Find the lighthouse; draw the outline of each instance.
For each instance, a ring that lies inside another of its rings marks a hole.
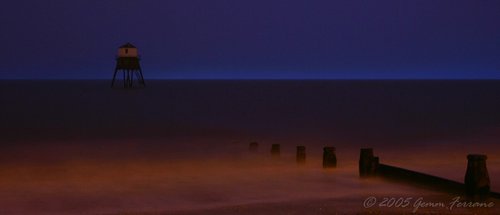
[[[116,59],[116,65],[111,86],[111,87],[115,87],[114,86],[118,72],[123,72],[123,80],[124,88],[145,87],[145,82],[143,77],[142,70],[140,64],[140,57],[138,53],[138,49],[130,43],[127,43],[118,48],[118,53]]]

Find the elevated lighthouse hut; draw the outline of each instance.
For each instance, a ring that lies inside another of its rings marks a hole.
[[[138,49],[130,43],[127,43],[119,47],[117,56],[116,61],[116,65],[111,86],[114,87],[115,81],[116,81],[116,77],[119,72],[123,72],[123,78],[124,88],[133,88],[136,86],[141,87],[145,87],[145,82],[143,77],[142,70],[140,64],[140,57],[138,53]]]

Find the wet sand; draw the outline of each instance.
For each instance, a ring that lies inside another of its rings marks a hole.
[[[366,209],[362,203],[368,198],[412,198],[412,202],[421,197],[432,202],[450,202],[454,196],[420,188],[376,179],[359,180],[357,165],[360,147],[373,147],[381,162],[431,174],[461,182],[465,174],[467,153],[488,154],[487,163],[493,190],[500,191],[500,146],[500,118],[498,113],[500,85],[492,82],[398,83],[344,82],[156,82],[141,91],[110,90],[104,82],[11,82],[1,85],[2,112],[0,148],[3,153],[0,159],[0,214],[258,214],[410,214],[414,207],[399,208],[374,206]],[[497,203],[493,208],[482,210],[429,208],[417,211],[425,214],[499,214]],[[338,168],[326,171],[320,166],[323,146],[337,147]],[[306,145],[307,161],[305,165],[296,165],[294,148],[298,145]],[[278,159],[270,156],[270,145],[281,144],[282,154]],[[260,143],[258,152],[250,153],[247,146],[252,140]]]
[[[409,197],[414,199],[423,198],[435,202],[450,202],[454,196],[447,194],[377,179],[361,180],[358,175],[357,164],[358,145],[337,144],[338,168],[326,170],[321,167],[321,146],[330,144],[322,142],[307,145],[307,162],[303,165],[296,164],[294,150],[298,142],[288,141],[282,143],[282,154],[278,157],[271,157],[269,150],[271,145],[262,141],[258,152],[249,152],[247,141],[237,142],[231,139],[195,140],[177,139],[177,150],[172,150],[168,147],[158,147],[159,142],[134,140],[95,142],[106,146],[95,148],[86,146],[87,141],[72,143],[73,147],[45,144],[20,151],[11,151],[13,158],[0,165],[0,200],[3,206],[0,210],[2,214],[187,214],[304,214],[355,214],[373,211],[395,212],[407,212],[414,207],[397,208],[375,207],[365,210],[363,200],[374,195],[379,199]],[[453,155],[448,157],[438,156],[438,152],[419,155],[408,153],[404,156],[382,146],[375,149],[382,161],[460,181],[465,173],[465,161],[454,163],[449,162]],[[492,155],[488,163],[493,189],[499,188],[495,181],[499,174],[499,158]],[[439,208],[442,213],[462,214],[463,210],[444,211]],[[65,152],[66,157],[53,155],[57,150]],[[453,153],[463,154],[466,148]],[[495,207],[487,211],[499,211]]]

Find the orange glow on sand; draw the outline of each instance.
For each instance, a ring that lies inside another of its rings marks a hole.
[[[271,157],[268,148],[268,144],[262,143],[257,153],[250,153],[246,142],[236,143],[232,140],[214,139],[210,141],[197,139],[184,139],[177,142],[170,140],[156,140],[160,142],[169,142],[167,146],[148,151],[138,151],[136,140],[128,142],[106,142],[106,149],[91,149],[83,142],[60,148],[60,144],[44,144],[44,150],[37,150],[27,151],[21,150],[12,152],[25,156],[29,155],[30,159],[24,161],[23,156],[15,156],[1,166],[0,176],[0,200],[4,206],[0,209],[3,214],[36,214],[40,211],[45,211],[49,214],[99,213],[140,212],[194,212],[239,205],[266,204],[299,201],[325,201],[329,199],[346,204],[351,212],[364,211],[360,204],[367,196],[421,196],[429,198],[452,198],[448,195],[415,188],[400,184],[393,184],[378,179],[368,180],[360,180],[357,173],[358,145],[337,143],[338,168],[330,170],[321,169],[321,146],[327,144],[320,142],[307,145],[307,164],[298,166],[295,162],[295,145],[299,142],[287,141],[282,146],[282,155],[278,158]],[[395,148],[375,147],[376,154],[380,156],[382,162],[398,165],[460,181],[464,174],[466,161],[464,155],[468,148],[458,147],[446,157],[438,156],[438,152],[446,147],[434,142],[427,150],[422,144],[418,147],[421,153],[412,153],[414,149],[407,148],[405,153],[397,152]],[[498,163],[500,159],[497,152],[488,158],[488,165],[493,188],[498,190],[499,186],[495,182],[500,174]],[[55,150],[47,145],[65,150],[67,158],[61,157],[55,160],[51,159],[51,153]],[[172,144],[180,144],[188,149],[196,144],[199,150],[170,150]],[[203,142],[211,146],[206,148],[196,142]],[[475,145],[476,150],[482,150],[482,146]]]

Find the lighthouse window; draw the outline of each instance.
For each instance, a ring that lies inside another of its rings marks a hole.
[[[125,49],[125,54],[128,54],[128,49]]]

